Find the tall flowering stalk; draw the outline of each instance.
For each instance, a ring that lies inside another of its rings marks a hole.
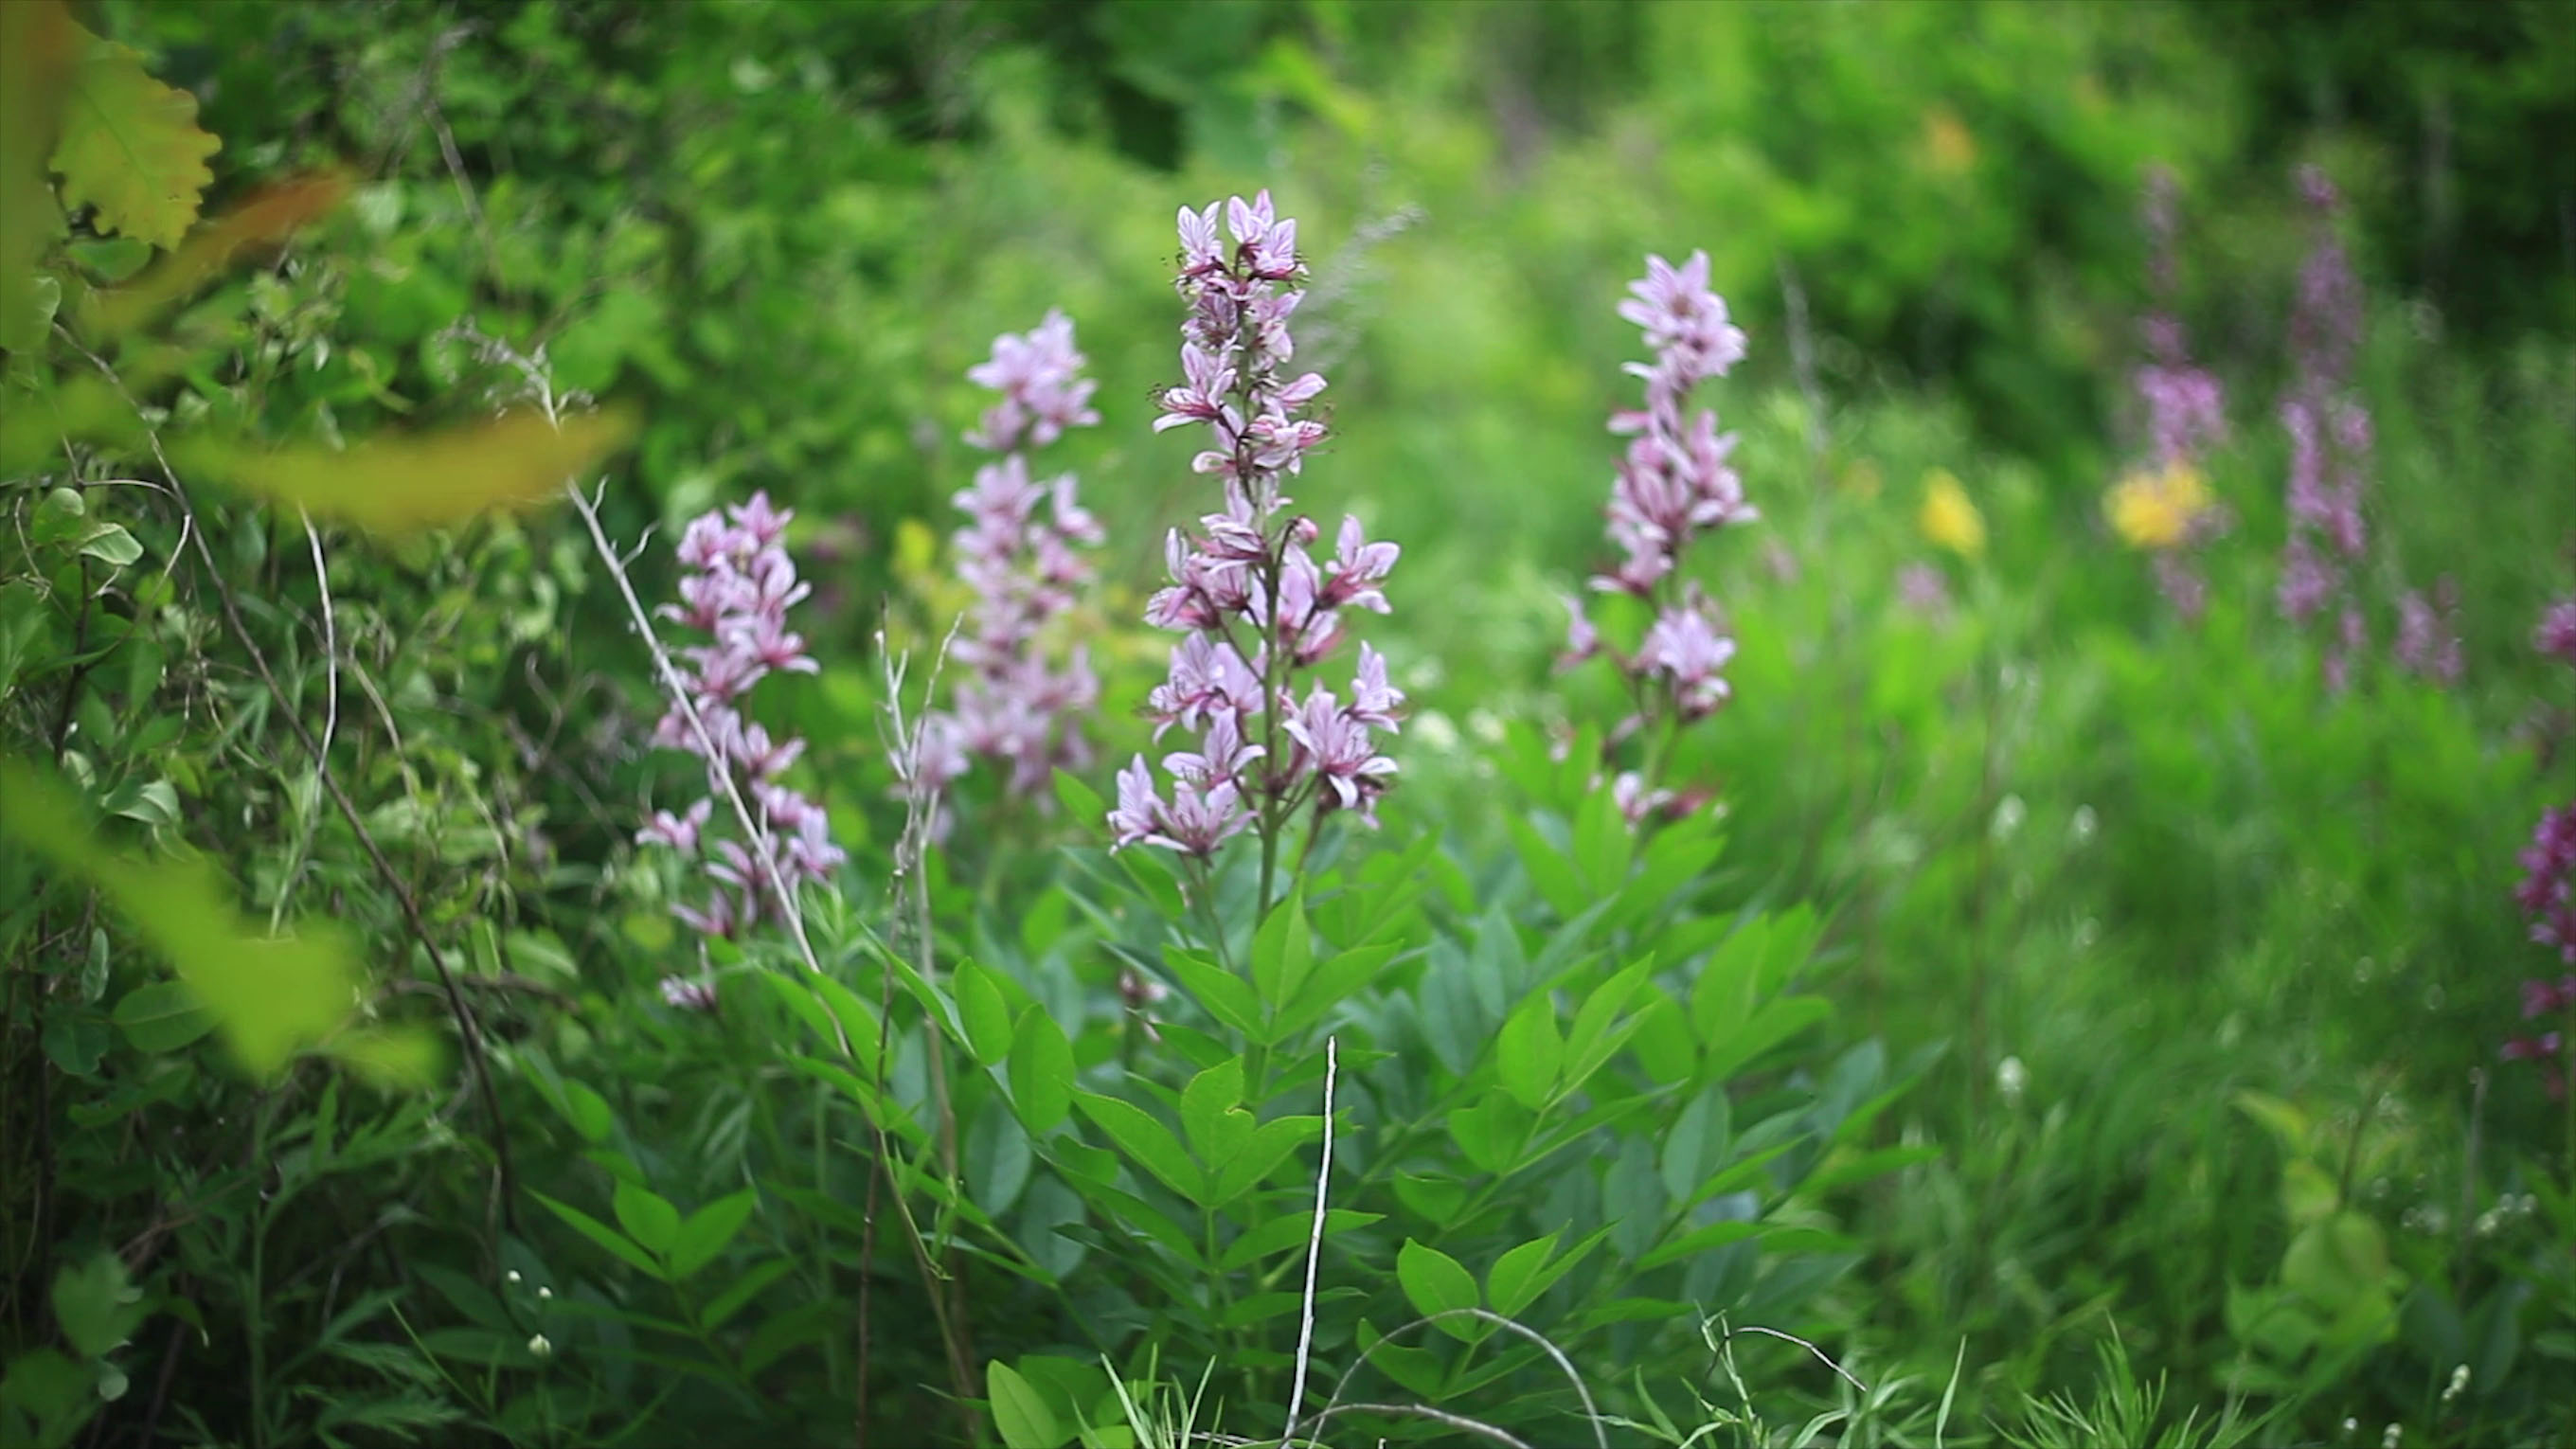
[[[1606,511],[1608,538],[1622,556],[1610,570],[1589,580],[1593,591],[1630,594],[1654,607],[1654,619],[1637,648],[1626,655],[1604,643],[1578,597],[1564,600],[1571,616],[1565,664],[1606,655],[1626,678],[1637,709],[1613,734],[1619,740],[1660,725],[1643,769],[1622,772],[1613,782],[1614,795],[1632,823],[1681,802],[1660,780],[1662,754],[1676,728],[1713,714],[1732,694],[1723,671],[1737,647],[1713,601],[1678,573],[1682,553],[1699,535],[1757,519],[1730,461],[1737,437],[1720,431],[1714,409],[1689,407],[1698,384],[1723,375],[1746,354],[1746,335],[1730,323],[1725,302],[1709,289],[1710,262],[1705,252],[1694,252],[1680,267],[1649,255],[1646,276],[1632,283],[1618,314],[1639,327],[1654,360],[1622,367],[1643,382],[1643,406],[1613,413],[1609,430],[1628,439]]]
[[[2299,189],[2315,217],[2315,239],[2300,272],[2290,331],[2294,377],[2278,413],[2293,446],[2286,498],[2290,526],[2277,597],[2284,616],[2301,625],[2332,612],[2336,624],[2327,644],[2324,667],[2329,689],[2347,688],[2355,659],[2367,646],[2367,625],[2355,584],[2368,542],[2362,500],[2372,461],[2373,419],[2350,385],[2362,327],[2361,289],[2335,225],[2341,209],[2339,193],[2321,170],[2309,165],[2298,172]]]
[[[2545,811],[2518,860],[2523,873],[2514,897],[2525,918],[2532,942],[2556,953],[2563,964],[2576,967],[2576,802]],[[2522,1014],[2525,1021],[2556,1021],[2568,1028],[2508,1039],[2500,1054],[2507,1060],[2532,1060],[2542,1067],[2545,1086],[2553,1098],[2567,1097],[2566,1060],[2576,1042],[2576,973],[2555,979],[2530,979],[2522,983]],[[2576,597],[2549,605],[2534,632],[2533,646],[2545,657],[2576,667]],[[2576,1101],[2570,1101],[2567,1130],[2571,1169],[2576,1171]]]
[[[1118,849],[1143,842],[1205,863],[1225,841],[1250,829],[1261,841],[1260,909],[1268,910],[1282,833],[1303,813],[1351,812],[1373,827],[1375,801],[1391,785],[1397,764],[1378,750],[1376,731],[1395,732],[1404,695],[1389,683],[1385,658],[1363,643],[1346,695],[1308,677],[1345,642],[1344,611],[1390,612],[1381,586],[1398,560],[1397,544],[1368,541],[1356,517],[1344,517],[1330,559],[1319,565],[1308,551],[1321,532],[1281,490],[1328,432],[1313,406],[1327,384],[1316,372],[1290,373],[1295,348],[1288,324],[1303,299],[1295,220],[1276,217],[1267,190],[1250,201],[1237,196],[1220,206],[1180,210],[1178,290],[1187,303],[1181,352],[1183,382],[1162,392],[1155,430],[1203,427],[1207,443],[1191,467],[1222,485],[1223,510],[1203,516],[1198,533],[1172,529],[1165,544],[1170,583],[1151,598],[1146,621],[1179,634],[1166,680],[1148,699],[1158,741],[1176,726],[1194,739],[1160,761],[1171,790],[1166,800],[1141,753],[1118,776],[1118,803],[1108,816]]]
[[[2151,461],[2116,484],[2106,504],[2115,527],[2130,544],[2150,551],[2159,590],[2183,620],[2195,623],[2207,609],[2207,585],[2191,552],[2224,527],[2224,514],[2210,501],[2201,460],[2207,450],[2225,439],[2224,392],[2215,376],[2191,360],[2185,330],[2177,314],[2179,213],[2176,183],[2170,171],[2158,166],[2147,177],[2142,217],[2148,243],[2151,304],[2140,324],[2146,359],[2133,374],[2133,387],[2144,414]]]
[[[846,857],[832,841],[825,812],[782,780],[806,746],[800,738],[776,738],[744,714],[745,696],[771,672],[814,673],[819,667],[786,621],[787,610],[810,594],[781,542],[793,513],[773,507],[764,491],[745,504],[712,510],[689,523],[677,551],[685,572],[677,603],[661,606],[659,616],[706,636],[706,642],[678,651],[687,707],[675,699],[655,729],[653,744],[699,758],[706,770],[705,794],[680,813],[658,810],[638,836],[638,843],[664,846],[701,861],[706,894],[674,905],[675,916],[706,937],[737,939],[762,924],[790,917],[795,905],[779,895],[806,881],[825,881]],[[755,829],[750,840],[717,835],[708,829],[715,801],[729,786],[747,802]],[[689,983],[664,982],[664,994],[673,1004],[702,1008],[713,1005],[712,990]]]
[[[1099,686],[1084,649],[1077,645],[1059,668],[1041,648],[1047,627],[1070,610],[1093,571],[1076,550],[1103,541],[1097,521],[1077,502],[1074,474],[1034,482],[1026,455],[1055,441],[1066,429],[1098,423],[1070,319],[1052,309],[1035,330],[997,337],[988,360],[968,370],[968,379],[1000,394],[965,440],[996,455],[953,500],[970,520],[952,538],[959,573],[976,594],[968,631],[954,645],[954,657],[967,671],[950,710],[931,713],[921,723],[917,784],[939,789],[967,773],[979,756],[1009,765],[1012,793],[1047,800],[1042,788],[1056,768],[1081,769],[1092,758],[1080,719],[1096,705]]]

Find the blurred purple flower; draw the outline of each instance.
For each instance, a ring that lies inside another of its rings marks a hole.
[[[968,520],[951,538],[958,572],[976,595],[967,630],[954,643],[954,658],[968,670],[947,710],[926,714],[915,749],[919,757],[909,789],[940,789],[967,773],[979,757],[1009,766],[1009,791],[1049,809],[1053,796],[1044,788],[1057,768],[1081,769],[1092,759],[1081,721],[1097,704],[1098,684],[1084,649],[1074,648],[1059,665],[1045,657],[1043,641],[1050,626],[1073,608],[1092,571],[1075,549],[1097,545],[1104,536],[1095,518],[1077,502],[1077,481],[1070,473],[1042,483],[1032,478],[1025,452],[1055,441],[1068,428],[1099,421],[1088,402],[1097,384],[1081,375],[1086,359],[1075,347],[1073,323],[1052,309],[1032,332],[997,337],[988,360],[967,370],[969,380],[1002,393],[965,441],[1002,456],[978,468],[973,484],[952,499]]]
[[[710,636],[712,642],[676,650],[688,707],[674,700],[652,732],[655,746],[695,755],[705,766],[706,793],[678,815],[657,810],[636,841],[702,856],[702,869],[715,885],[702,904],[678,903],[676,917],[705,936],[732,938],[793,908],[776,889],[829,878],[844,857],[830,842],[826,813],[777,780],[805,750],[801,738],[775,738],[740,712],[742,698],[769,673],[818,671],[801,637],[786,626],[786,611],[809,595],[782,543],[793,512],[777,508],[762,491],[746,503],[709,511],[688,523],[676,554],[687,569],[678,586],[681,604],[661,606],[660,616]],[[740,791],[753,818],[755,840],[702,839],[716,802],[729,788]]]
[[[2464,670],[2464,645],[2460,634],[2458,593],[2455,581],[2447,576],[2438,580],[2429,598],[2421,591],[2409,590],[2401,597],[2399,625],[2393,651],[2401,667],[2445,687],[2457,684]]]
[[[2557,950],[2565,962],[2576,965],[2576,804],[2547,810],[2535,830],[2530,844],[2518,858],[2525,875],[2515,890],[2515,898],[2528,920],[2533,942]]]
[[[2542,654],[2576,667],[2576,597],[2550,604],[2544,611],[2533,635],[2534,647]]]
[[[2310,165],[2297,172],[2298,188],[2314,214],[2314,239],[2301,269],[2290,325],[2293,379],[2278,412],[2292,445],[2286,499],[2290,524],[2277,600],[2292,622],[2305,624],[2341,598],[2338,631],[2325,650],[2324,668],[2329,688],[2339,692],[2348,685],[2355,660],[2367,650],[2367,629],[2352,590],[2368,542],[2362,502],[2370,470],[2373,432],[2370,416],[2351,389],[2351,375],[2362,327],[2362,292],[2337,229],[2341,198],[2322,171]]]

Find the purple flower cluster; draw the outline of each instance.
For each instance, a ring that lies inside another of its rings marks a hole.
[[[781,541],[793,513],[773,508],[764,491],[745,504],[710,511],[689,523],[677,552],[687,571],[679,585],[680,603],[661,606],[660,616],[707,636],[708,642],[678,651],[687,704],[674,700],[652,735],[654,745],[698,756],[706,766],[707,793],[679,814],[658,810],[637,837],[639,844],[658,844],[701,859],[712,887],[702,904],[673,907],[680,920],[707,937],[736,938],[766,919],[782,919],[793,907],[777,890],[828,878],[846,857],[831,840],[826,812],[781,780],[806,747],[802,739],[777,738],[742,714],[743,696],[772,671],[812,673],[819,669],[800,636],[787,629],[785,611],[809,595]],[[704,839],[716,802],[730,789],[741,794],[755,825],[753,840]]]
[[[2140,323],[2147,359],[2133,374],[2133,387],[2143,409],[2156,473],[2199,466],[2204,451],[2224,441],[2226,433],[2224,392],[2215,376],[2191,360],[2183,325],[2177,315],[2179,214],[2177,185],[2171,171],[2159,166],[2148,172],[2142,217],[2148,242],[2152,305]],[[2224,527],[2224,513],[2214,508],[2196,514],[2178,545],[2157,551],[2153,570],[2161,593],[2185,621],[2196,621],[2207,609],[2207,584],[2187,551]]]
[[[1070,319],[1052,310],[1035,330],[996,338],[989,360],[968,370],[968,380],[1001,393],[965,441],[997,454],[953,500],[970,521],[952,536],[959,574],[976,593],[970,631],[956,642],[954,656],[969,671],[950,710],[928,714],[922,725],[917,785],[938,788],[967,773],[976,756],[1009,763],[1012,792],[1047,800],[1043,787],[1056,768],[1081,769],[1092,758],[1079,721],[1096,703],[1100,686],[1080,646],[1060,668],[1049,663],[1038,647],[1047,624],[1069,611],[1092,570],[1075,550],[1103,540],[1097,521],[1076,501],[1076,479],[1069,473],[1043,483],[1033,481],[1025,454],[1058,438],[1066,429],[1098,422]]]
[[[2552,1100],[2563,1100],[2567,1085],[2561,1059],[2566,1054],[2566,1036],[2561,1030],[2551,1029],[2533,1035],[2509,1037],[2502,1045],[2498,1056],[2507,1061],[2531,1061],[2541,1065],[2545,1090]],[[2541,978],[2522,982],[2522,1018],[2527,1022],[2576,1012],[2576,975],[2565,976],[2554,982]]]
[[[2544,655],[2576,668],[2576,596],[2551,604],[2545,609],[2533,635],[2534,647]]]
[[[2529,922],[2532,941],[2557,950],[2565,962],[2576,965],[2576,804],[2546,811],[2519,860],[2525,874],[2514,895]]]
[[[2348,386],[2361,335],[2361,289],[2334,225],[2341,208],[2339,194],[2321,170],[2310,165],[2298,173],[2299,189],[2316,216],[2316,238],[2300,272],[2291,326],[2294,379],[2278,413],[2293,445],[2287,495],[2290,528],[2277,595],[2280,608],[2293,622],[2304,623],[2332,609],[2339,617],[2324,659],[2329,687],[2339,691],[2348,685],[2352,663],[2368,641],[2366,623],[2351,583],[2368,545],[2362,503],[2373,447],[2373,419]]]
[[[1163,799],[1141,753],[1118,776],[1118,803],[1109,816],[1117,848],[1145,842],[1205,860],[1227,839],[1257,825],[1266,839],[1310,801],[1320,813],[1348,809],[1374,825],[1374,801],[1390,786],[1397,765],[1377,749],[1375,731],[1396,731],[1404,696],[1389,683],[1384,657],[1364,643],[1346,697],[1314,682],[1300,699],[1295,680],[1339,649],[1344,610],[1390,611],[1381,587],[1400,556],[1396,544],[1368,541],[1357,518],[1343,519],[1331,559],[1319,565],[1308,551],[1321,532],[1312,519],[1290,514],[1282,486],[1327,434],[1312,405],[1327,383],[1316,373],[1289,374],[1295,348],[1288,324],[1305,294],[1286,285],[1303,276],[1294,220],[1276,217],[1266,190],[1249,202],[1237,196],[1220,206],[1179,210],[1179,291],[1188,303],[1181,354],[1184,382],[1163,391],[1155,430],[1204,426],[1210,443],[1193,461],[1193,471],[1222,481],[1224,511],[1203,516],[1199,533],[1169,532],[1165,548],[1170,580],[1148,603],[1147,622],[1185,635],[1173,649],[1168,677],[1148,699],[1158,738],[1175,725],[1197,737],[1196,746],[1163,757],[1171,798]]]
[[[2464,671],[2464,642],[2460,632],[2457,582],[2446,575],[2438,581],[2428,597],[2424,591],[2409,590],[2401,597],[2394,653],[2399,664],[2413,673],[2446,687],[2457,684]]]
[[[1686,724],[1721,708],[1732,692],[1723,671],[1737,647],[1712,604],[1696,584],[1676,584],[1682,552],[1701,534],[1757,519],[1730,461],[1737,439],[1720,431],[1714,409],[1689,407],[1692,392],[1702,381],[1723,375],[1746,355],[1746,335],[1731,323],[1726,305],[1709,287],[1710,265],[1706,252],[1694,252],[1679,268],[1654,255],[1617,312],[1640,329],[1654,360],[1624,364],[1624,371],[1643,380],[1644,406],[1612,414],[1610,430],[1628,438],[1606,511],[1608,538],[1622,553],[1614,568],[1589,580],[1595,591],[1631,594],[1657,605],[1654,619],[1636,651],[1623,657],[1604,643],[1579,599],[1570,597],[1566,665],[1605,653],[1629,679],[1639,698],[1640,716],[1622,725],[1616,737],[1631,735],[1659,705]],[[1614,792],[1633,823],[1676,803],[1677,796],[1632,771],[1613,781]]]

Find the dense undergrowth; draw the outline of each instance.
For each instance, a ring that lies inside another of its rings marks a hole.
[[[2527,140],[2576,119],[2570,27],[2551,7],[2285,9],[2271,28],[2192,8],[1278,4],[1217,5],[21,4],[0,10],[0,961],[6,961],[0,1431],[31,1444],[1191,1443],[2543,1444],[2576,1435],[2575,945],[2576,599],[2576,279],[2562,255],[2570,159]]]

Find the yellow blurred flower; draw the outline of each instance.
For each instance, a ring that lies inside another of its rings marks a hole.
[[[1961,119],[1946,106],[1933,106],[1923,117],[1921,148],[1924,165],[1936,175],[1953,176],[1966,172],[1974,165],[1978,149],[1973,135]]]
[[[2184,541],[2194,522],[2210,510],[2215,502],[2201,473],[2186,462],[2177,461],[2159,470],[2140,469],[2119,480],[2106,495],[2105,512],[2114,530],[2132,547],[2153,550],[2171,549]]]
[[[1918,527],[1928,542],[1969,559],[1981,555],[1987,538],[1983,519],[1957,478],[1944,469],[1933,469],[1924,476],[1924,498],[1918,517]]]

